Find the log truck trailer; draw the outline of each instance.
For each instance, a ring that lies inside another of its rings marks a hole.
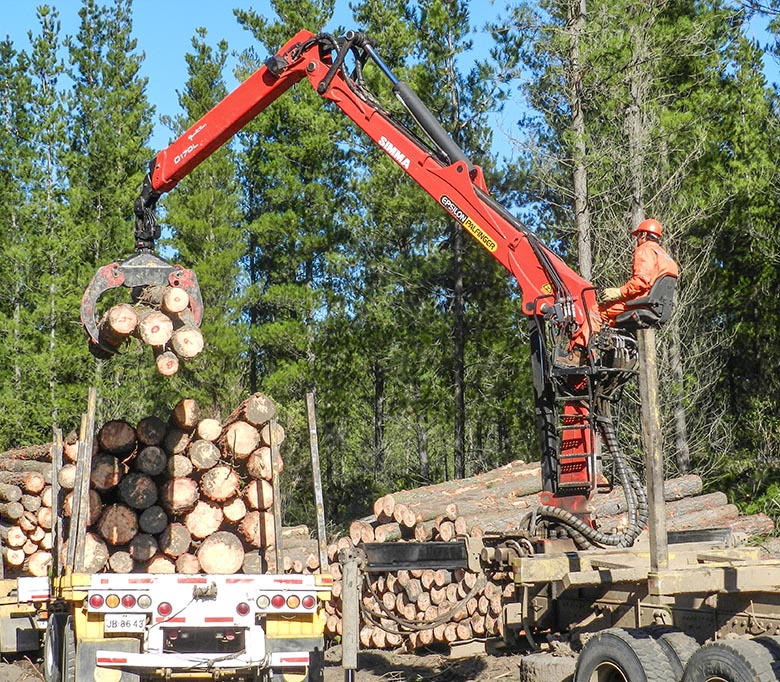
[[[691,537],[659,570],[649,571],[647,550],[632,546],[648,520],[648,501],[644,486],[619,450],[613,414],[623,388],[636,374],[637,350],[635,330],[662,325],[669,317],[675,281],[660,281],[645,300],[638,301],[609,329],[600,324],[595,288],[570,268],[488,192],[481,168],[472,163],[407,84],[395,77],[363,33],[351,31],[340,37],[301,31],[257,71],[153,159],[134,207],[136,253],[127,260],[100,268],[82,298],[81,318],[95,353],[112,353],[112,347],[101,347],[95,314],[97,301],[108,289],[123,286],[136,290],[166,283],[187,289],[193,318],[199,322],[203,306],[194,272],[156,257],[153,246],[161,233],[154,214],[158,199],[296,83],[307,80],[319,96],[343,112],[516,279],[529,325],[536,410],[541,453],[543,488],[539,507],[519,520],[516,536],[447,543],[418,543],[413,552],[374,545],[344,556],[345,645],[348,637],[347,611],[357,611],[358,573],[428,565],[511,570],[517,587],[517,602],[504,607],[505,633],[523,633],[531,645],[539,634],[587,629],[599,631],[580,655],[575,682],[641,682],[673,680],[699,681],[742,682],[775,680],[779,647],[770,636],[780,634],[779,566],[755,561],[755,553],[739,551],[726,536]],[[588,501],[601,486],[605,472],[626,491],[628,527],[608,533],[597,528],[588,511]],[[362,69],[370,62],[383,74],[419,129],[416,133],[395,118],[366,87]],[[699,648],[699,642],[728,634],[766,636],[730,644],[722,641]],[[344,672],[350,680],[357,658],[345,652]],[[581,356],[582,362],[566,362],[570,356]]]

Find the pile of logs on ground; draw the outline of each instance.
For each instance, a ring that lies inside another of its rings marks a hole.
[[[326,635],[334,637],[341,634],[340,568],[338,562],[338,550],[365,542],[451,540],[464,535],[474,536],[511,532],[523,514],[537,504],[542,482],[539,465],[516,462],[474,477],[394,493],[375,500],[373,516],[351,522],[347,534],[329,547],[329,570],[335,575],[334,599],[327,604]],[[511,574],[491,574],[487,579],[467,571],[424,570],[389,573],[375,578],[364,591],[362,600],[364,623],[360,635],[361,645],[368,648],[395,648],[402,644],[409,650],[435,643],[451,643],[502,634],[501,610],[507,601],[515,601]],[[774,528],[772,520],[764,514],[742,516],[734,505],[729,504],[724,492],[702,494],[702,481],[698,476],[689,475],[666,481],[664,486],[668,530],[729,528],[747,538],[770,534]],[[625,500],[620,488],[597,496],[592,505],[599,528],[605,532],[622,529],[627,524]],[[314,558],[315,547],[311,543],[307,549],[300,545],[296,551]]]
[[[103,423],[94,437],[89,486],[88,523],[85,546],[85,571],[195,573],[257,573],[265,570],[263,551],[274,544],[274,528],[271,444],[280,445],[285,437],[283,428],[274,421],[275,407],[268,397],[255,393],[222,422],[201,416],[196,402],[187,398],[178,403],[167,420],[152,416],[141,420],[135,427],[123,419]],[[0,453],[0,536],[6,568],[33,575],[45,575],[52,558],[51,511],[51,457],[48,445]],[[57,478],[62,490],[61,508],[67,537],[75,487],[77,442],[73,436],[64,443],[64,463]],[[281,456],[276,463],[282,471]]]
[[[191,311],[189,296],[183,288],[169,286],[145,287],[143,298],[133,305],[124,303],[111,307],[98,323],[99,341],[102,346],[117,350],[132,338],[138,339],[144,344],[152,347],[158,371],[165,376],[170,376],[178,372],[180,359],[186,360],[196,357],[202,352],[204,345],[203,337]]]

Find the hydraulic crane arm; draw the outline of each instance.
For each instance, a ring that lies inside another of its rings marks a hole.
[[[429,194],[516,278],[522,291],[525,313],[529,315],[550,314],[554,309],[575,334],[589,325],[599,327],[597,314],[588,321],[586,310],[595,311],[595,295],[592,286],[549,250],[513,216],[489,196],[481,169],[473,165],[408,85],[396,78],[376,53],[364,34],[349,31],[342,39],[301,31],[259,69],[155,158],[136,206],[137,226],[137,244],[148,247],[153,243],[154,205],[159,197],[170,190],[204,160],[299,81],[306,79],[321,97],[333,103]],[[378,66],[391,82],[395,93],[432,142],[431,148],[389,116],[362,84],[361,67],[369,59]],[[352,75],[347,72],[346,59],[350,52],[358,65]]]
[[[537,518],[548,517],[582,543],[631,544],[643,525],[643,492],[620,455],[609,409],[621,387],[632,374],[632,366],[612,367],[617,347],[611,334],[602,332],[594,288],[550,250],[514,216],[489,195],[481,168],[473,164],[409,86],[395,77],[363,33],[351,31],[340,37],[301,31],[259,69],[153,159],[134,209],[136,254],[123,263],[101,267],[83,296],[81,314],[93,346],[101,348],[95,320],[95,303],[106,289],[122,285],[136,287],[169,283],[189,290],[193,318],[200,323],[201,297],[193,272],[172,266],[154,255],[154,244],[160,233],[155,217],[156,201],[298,82],[307,80],[317,94],[346,115],[516,279],[522,293],[522,311],[529,318],[538,426],[542,452],[543,506],[527,520],[530,531],[538,527]],[[615,461],[619,481],[628,490],[630,531],[608,535],[594,529],[586,503],[599,484],[602,442]],[[393,118],[364,84],[363,67],[370,61],[389,79],[394,93],[420,128],[421,136]],[[561,368],[556,359],[574,349],[582,349],[583,366]]]

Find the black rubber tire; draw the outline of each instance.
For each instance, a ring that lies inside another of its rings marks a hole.
[[[668,659],[674,676],[671,682],[681,682],[688,661],[699,648],[699,643],[691,636],[673,627],[656,625],[642,629],[658,642]]]
[[[61,659],[62,663],[62,682],[76,682],[76,643],[73,616],[68,615],[66,619],[63,631],[62,644],[62,655]]]
[[[46,628],[44,636],[43,659],[43,675],[45,682],[61,682],[62,678],[62,645],[64,628],[67,616],[62,613],[52,613],[47,620]]]
[[[573,682],[668,682],[673,679],[672,668],[666,655],[658,642],[645,631],[614,628],[597,633],[587,642],[578,657]]]
[[[777,672],[778,664],[767,645],[762,645],[760,640],[738,640],[722,640],[704,645],[689,659],[682,682],[778,682]]]

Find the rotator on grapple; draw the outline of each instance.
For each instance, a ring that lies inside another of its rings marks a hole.
[[[517,530],[531,544],[564,535],[579,545],[631,545],[644,526],[648,511],[643,486],[621,453],[616,436],[615,411],[623,388],[636,374],[637,344],[630,330],[605,328],[600,319],[595,288],[542,243],[536,235],[489,194],[481,168],[473,164],[408,84],[398,79],[380,58],[367,35],[352,30],[338,37],[301,30],[257,71],[155,157],[135,209],[137,254],[123,263],[102,268],[85,294],[81,315],[93,344],[100,346],[94,314],[95,302],[106,289],[122,285],[134,288],[167,282],[189,287],[193,314],[200,320],[200,296],[194,274],[178,266],[171,266],[153,255],[153,243],[160,233],[153,215],[157,200],[296,83],[307,80],[319,97],[340,110],[404,172],[427,193],[516,279],[522,297],[522,310],[529,320],[537,420],[542,452],[542,504],[523,519]],[[587,503],[598,489],[607,486],[605,459],[611,460],[613,481],[625,488],[630,522],[622,532],[606,533],[595,528]],[[363,70],[374,67],[389,80],[391,90],[410,116],[403,122],[397,120],[368,87]],[[634,327],[659,323],[639,314]]]

